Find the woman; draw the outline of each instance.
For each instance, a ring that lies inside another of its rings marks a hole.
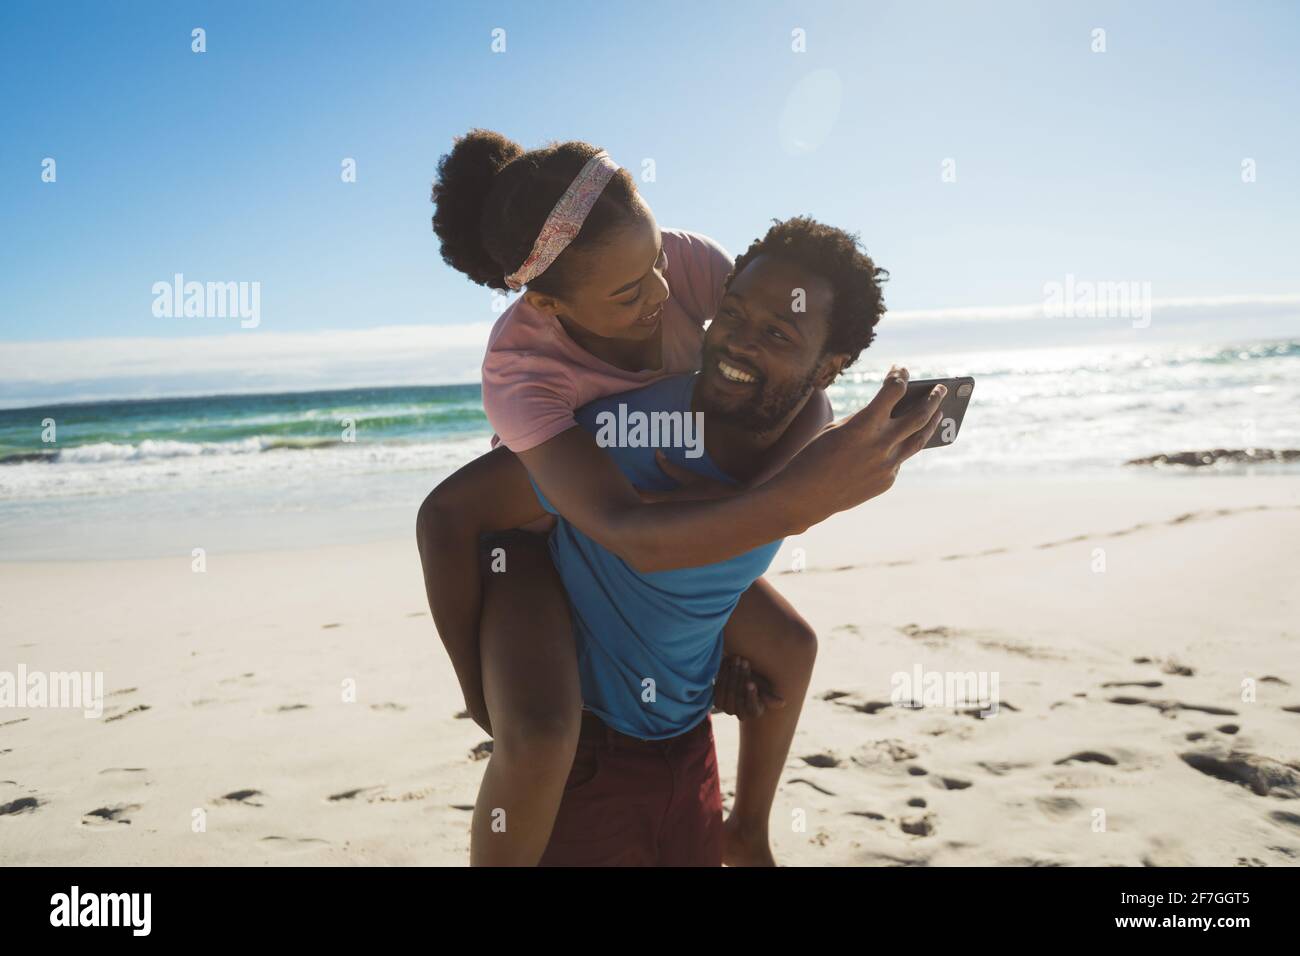
[[[525,291],[494,326],[483,367],[483,405],[501,443],[521,459],[539,489],[570,523],[641,571],[663,570],[717,562],[806,527],[889,488],[894,473],[853,419],[825,430],[830,404],[820,392],[788,434],[787,456],[817,436],[778,476],[761,476],[744,492],[721,497],[690,482],[673,500],[644,502],[572,413],[585,402],[699,368],[703,326],[716,309],[732,261],[719,246],[702,236],[660,229],[628,174],[590,143],[569,142],[527,152],[500,134],[477,130],[460,139],[439,163],[434,224],[446,262],[482,286]],[[429,601],[473,717],[494,736],[494,747],[475,808],[471,841],[472,864],[535,864],[545,848],[576,748],[581,704],[567,602],[540,534],[516,533],[508,549],[509,574],[482,576],[476,556],[440,554],[428,545],[437,522],[455,522],[458,500],[476,493],[473,463],[436,488],[420,511],[419,533]],[[731,670],[726,681],[737,706],[762,718],[743,721],[736,801],[726,825],[725,863],[772,866],[767,820],[810,677],[817,643],[809,625],[762,579],[745,593],[725,632],[725,652],[746,660],[772,683],[765,689],[745,671]]]

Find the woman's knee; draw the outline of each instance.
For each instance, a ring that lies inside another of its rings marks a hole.
[[[580,702],[557,701],[551,706],[534,706],[492,715],[493,738],[493,754],[511,762],[522,762],[535,767],[543,767],[566,772],[572,763],[578,742],[581,724]]]
[[[818,638],[812,626],[801,617],[796,615],[786,621],[783,630],[781,645],[791,664],[810,670],[816,659],[818,647]]]
[[[422,554],[432,545],[438,532],[444,529],[446,522],[446,505],[440,495],[441,485],[428,494],[417,511],[415,532],[418,546]]]

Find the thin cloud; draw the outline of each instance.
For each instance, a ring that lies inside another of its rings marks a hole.
[[[443,326],[413,325],[306,333],[276,333],[253,329],[219,335],[176,338],[107,338],[61,341],[0,343],[0,407],[114,399],[295,391],[373,386],[477,383],[491,322]],[[899,334],[894,341],[920,351],[948,351],[958,348],[1071,345],[1105,336],[1132,341],[1136,334],[1124,320],[1047,318],[1042,304],[888,311],[882,331]],[[1152,298],[1152,327],[1245,331],[1250,321],[1267,320],[1278,335],[1300,333],[1300,294],[1248,294],[1207,297]]]
[[[1245,294],[1209,297],[1152,297],[1151,302],[1152,315],[1162,320],[1173,322],[1206,318],[1212,315],[1224,319],[1262,317],[1300,313],[1300,294],[1279,294],[1275,295]],[[1011,322],[1038,319],[1049,321],[1043,302],[1022,305],[962,307],[921,310],[890,310],[887,314],[890,321],[910,324],[920,322],[954,323],[963,322]]]

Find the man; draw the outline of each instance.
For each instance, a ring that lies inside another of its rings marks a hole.
[[[553,563],[569,596],[584,709],[579,747],[542,865],[720,865],[723,836],[720,789],[709,714],[722,653],[723,630],[743,593],[763,574],[782,542],[773,541],[716,564],[665,571],[638,570],[559,516],[549,544]],[[578,412],[578,424],[592,431],[633,485],[651,494],[689,483],[736,484],[770,471],[783,444],[779,441],[816,388],[828,386],[871,340],[876,315],[855,307],[865,286],[876,282],[876,269],[844,232],[804,218],[779,223],[738,259],[717,315],[707,329],[701,372],[661,380],[643,388],[591,402]],[[435,546],[459,554],[479,536],[555,512],[514,457],[499,449],[473,465],[480,492]],[[941,389],[916,411],[895,420],[889,415],[905,390],[906,373],[891,374],[884,389],[863,413],[899,463],[922,448],[937,425]],[[647,439],[655,433],[676,438],[658,449]],[[702,448],[691,426],[702,420]],[[672,427],[637,428],[652,419]]]

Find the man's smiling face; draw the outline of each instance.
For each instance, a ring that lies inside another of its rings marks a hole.
[[[814,388],[827,386],[838,371],[838,357],[822,354],[829,334],[834,294],[831,282],[802,266],[765,253],[750,261],[741,273],[735,276],[705,336],[701,374],[696,387],[696,400],[707,415],[761,434],[786,424]],[[793,311],[800,300],[796,290],[802,290],[802,311]]]

